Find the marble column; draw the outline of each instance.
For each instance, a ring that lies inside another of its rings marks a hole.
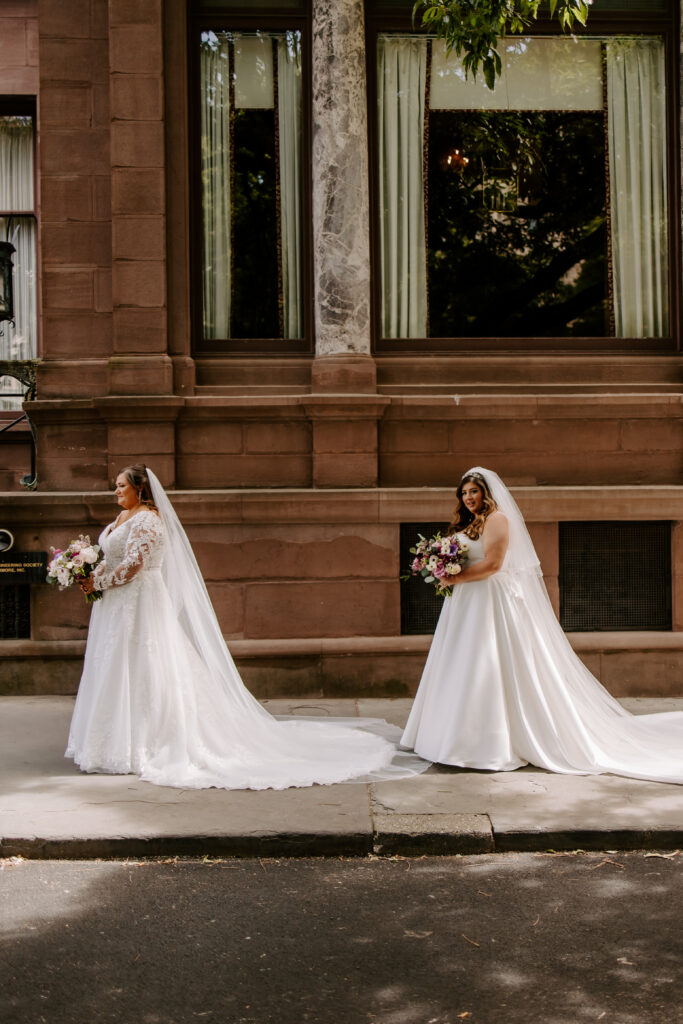
[[[312,57],[313,71],[313,224],[316,353],[318,357],[350,356],[353,364],[355,355],[370,355],[370,286],[368,152],[364,12],[362,0],[314,0]]]

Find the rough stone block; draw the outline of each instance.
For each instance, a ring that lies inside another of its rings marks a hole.
[[[61,39],[69,39],[88,38],[90,34],[90,0],[68,0],[68,3],[42,3],[40,11],[40,32],[43,37],[57,37]]]
[[[587,452],[617,450],[619,446],[619,423],[602,420],[549,420],[542,418],[530,420],[523,419],[488,421],[458,421],[451,424],[450,451],[462,451],[541,452],[580,452],[584,457]]]
[[[114,316],[114,352],[121,353],[141,354],[148,353],[165,353],[167,348],[167,317],[165,308],[128,308],[122,307],[116,309]]]
[[[94,215],[94,220],[98,221],[101,220],[110,221],[112,213],[112,180],[110,175],[94,176],[92,180]]]
[[[38,17],[33,18],[27,18],[25,23],[26,33],[26,60],[28,65],[38,71],[39,61],[39,40]]]
[[[17,68],[0,66],[0,94],[8,96],[16,95],[21,96],[38,94],[40,85],[37,67],[27,67]]]
[[[93,128],[100,128],[110,130],[111,115],[110,110],[110,90],[107,82],[93,85],[92,92],[92,122]]]
[[[103,174],[108,172],[110,166],[109,149],[109,134],[106,130],[89,128],[71,130],[51,129],[41,131],[40,163],[42,174]]]
[[[243,427],[241,423],[235,422],[221,422],[193,421],[186,419],[180,421],[178,425],[178,443],[180,451],[189,455],[194,454],[229,453],[235,454],[243,452]]]
[[[43,224],[41,234],[43,263],[56,263],[62,266],[73,264],[78,266],[91,265],[103,267],[109,265],[111,260],[111,226],[105,222],[99,223],[49,223]]]
[[[78,315],[66,313],[48,312],[44,315],[43,354],[53,358],[65,356],[72,360],[75,353],[82,352],[89,357],[109,355],[111,348],[111,316],[94,313]],[[80,375],[80,361],[73,361],[70,373],[75,378]],[[74,378],[73,383],[77,387],[78,381]]]
[[[0,23],[0,65],[7,67],[20,67],[29,64],[26,48],[26,35],[25,22],[23,18],[15,18],[3,17]]]
[[[347,527],[268,523],[260,525],[210,525],[193,527],[192,538],[195,553],[208,579],[223,579],[227,566],[230,578],[250,580],[275,579],[314,579],[384,578],[393,579],[398,571],[398,554],[393,545],[396,531],[387,527],[365,525],[362,530]]]
[[[112,76],[111,89],[111,115],[113,119],[144,121],[162,120],[163,116],[163,95],[161,78],[157,76],[141,75],[117,75]]]
[[[94,39],[108,38],[109,29],[108,4],[107,0],[91,0],[90,27],[90,36]]]
[[[41,219],[43,224],[53,221],[59,222],[72,220],[77,221],[87,221],[91,219],[93,214],[92,192],[90,178],[81,176],[54,176],[44,175],[41,182]]]
[[[89,86],[76,84],[70,85],[44,84],[40,91],[41,126],[67,128],[89,128],[91,123],[91,90]]]
[[[318,452],[314,456],[313,474],[315,487],[372,487],[377,485],[378,468],[377,463],[377,457],[375,453],[343,453],[339,454],[331,453],[327,454]]]
[[[112,210],[114,214],[149,215],[164,213],[164,173],[161,168],[149,169],[115,168],[112,172]]]
[[[243,636],[244,611],[243,604],[243,590],[242,586],[226,582],[208,584],[209,594],[223,634],[228,638],[234,638]]]
[[[142,121],[138,122],[116,121],[111,124],[111,161],[113,167],[162,167],[164,163],[164,146],[163,121]]]
[[[379,435],[381,451],[386,453],[401,452],[449,452],[449,424],[444,421],[422,421],[405,422],[389,420],[384,420],[379,423]]]
[[[154,259],[161,260],[165,258],[165,220],[162,216],[150,217],[124,217],[120,216],[115,218],[113,225],[113,254],[115,259]]]
[[[145,0],[145,3],[140,3],[140,0],[110,0],[110,24],[128,26],[137,24],[159,26],[161,22],[161,0]]]
[[[683,445],[683,423],[680,417],[669,419],[624,421],[621,425],[621,447],[627,451],[649,452],[654,451],[673,451],[680,452]]]
[[[138,74],[161,73],[162,67],[162,31],[159,17],[155,24],[113,25],[110,29],[110,41],[111,67],[113,72]]]
[[[246,589],[245,612],[245,636],[253,638],[282,637],[307,637],[380,635],[390,635],[400,632],[399,585],[393,581],[374,580],[365,582],[353,581],[247,584]]]
[[[42,641],[86,638],[90,614],[90,608],[78,588],[72,588],[61,593],[56,586],[36,586],[31,587],[31,627],[32,639]],[[74,533],[66,529],[56,530],[51,541],[51,546],[63,548],[75,537]],[[90,530],[84,528],[78,532],[86,533],[94,543],[97,539],[100,530]]]
[[[315,453],[370,453],[375,454],[377,450],[377,420],[315,420],[313,426],[314,449]]]
[[[204,488],[243,487],[310,487],[310,458],[296,454],[276,455],[234,455],[219,453],[208,455],[186,455],[178,453],[178,472],[179,486]]]
[[[160,354],[156,357],[141,357],[121,355],[114,355],[109,359],[110,382],[110,393],[116,395],[160,395],[172,393],[173,375],[172,363],[168,357]]]
[[[39,58],[41,81],[69,81],[98,83],[102,84],[108,82],[109,74],[109,54],[106,40],[51,38],[46,38],[41,36]]]
[[[94,302],[93,272],[89,270],[45,270],[43,277],[43,306],[44,310],[55,309],[92,309]]]
[[[112,312],[112,277],[110,268],[105,269],[98,269],[94,271],[94,307],[97,312]]]
[[[142,411],[139,420],[133,423],[108,423],[108,448],[110,455],[117,459],[122,455],[126,455],[138,449],[143,449],[147,452],[153,452],[160,455],[173,454],[175,450],[174,422],[146,422]]]
[[[245,439],[245,448],[247,452],[261,453],[294,452],[305,453],[311,451],[311,430],[308,423],[290,423],[279,421],[268,421],[259,423],[245,423],[244,427]]]
[[[112,267],[113,301],[115,306],[152,307],[164,307],[166,296],[166,270],[165,261],[135,260],[125,261],[115,260]]]
[[[43,457],[39,444],[37,454],[38,490],[102,490],[107,488],[107,465],[104,459],[94,459],[86,452],[82,457],[75,455],[69,458],[55,458],[49,455]]]
[[[676,650],[638,651],[628,650],[626,651],[603,651],[601,658],[601,682],[614,696],[623,697],[638,696],[683,697],[683,680],[681,652]]]

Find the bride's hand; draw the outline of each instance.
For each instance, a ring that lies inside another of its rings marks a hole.
[[[83,593],[87,595],[92,594],[94,590],[94,581],[90,575],[79,581],[79,586]]]

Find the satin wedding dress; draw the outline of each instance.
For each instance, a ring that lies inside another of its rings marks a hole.
[[[110,524],[99,537],[106,559],[95,571],[96,586],[104,596],[93,605],[84,665],[66,751],[85,772],[133,774],[158,785],[186,788],[277,789],[351,781],[368,781],[409,777],[429,767],[423,759],[396,749],[400,731],[382,721],[369,719],[276,719],[245,689],[226,646],[187,537],[158,479],[148,470],[158,514],[144,509],[120,525]]]
[[[517,505],[498,475],[478,466],[475,470],[487,481],[497,507],[507,516],[511,540],[501,571],[485,579],[456,584],[444,604],[401,744],[433,762],[506,772],[528,763],[554,772],[570,774],[613,774],[655,781],[683,783],[683,712],[672,712],[638,716],[628,713],[595,679],[573,651],[554,614],[540,572],[538,560]],[[484,558],[483,541],[461,537],[469,547],[468,563],[472,566]]]

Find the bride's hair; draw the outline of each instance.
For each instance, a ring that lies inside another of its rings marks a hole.
[[[156,506],[152,494],[151,486],[145,464],[140,463],[130,465],[124,468],[120,471],[135,490],[138,496],[140,503],[151,508],[156,510]]]
[[[462,532],[474,540],[480,537],[485,525],[486,520],[491,513],[497,510],[497,506],[492,496],[488,485],[485,479],[481,474],[475,472],[466,474],[461,480],[456,493],[457,502],[449,528],[449,532]],[[476,514],[471,513],[464,504],[462,496],[463,487],[467,483],[474,483],[482,490],[483,498],[482,509]]]

